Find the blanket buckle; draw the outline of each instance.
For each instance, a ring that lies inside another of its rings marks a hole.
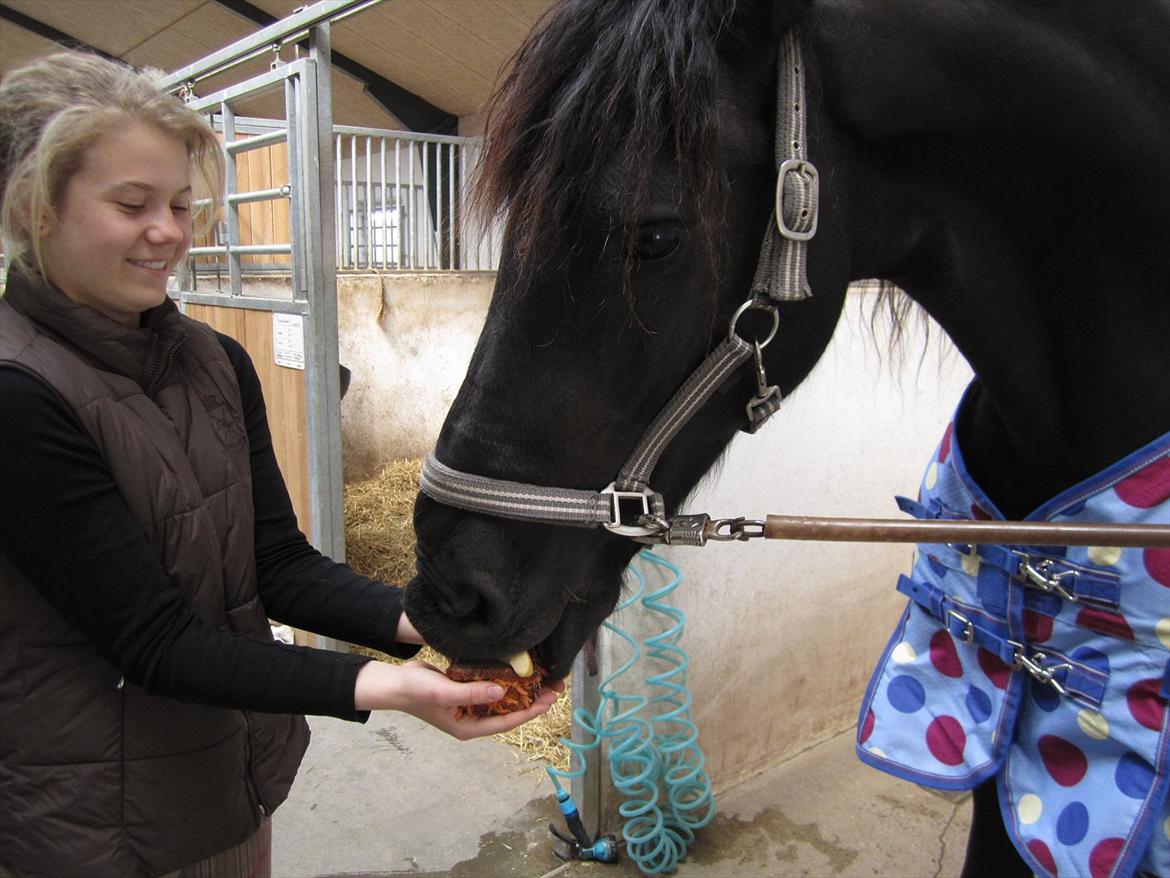
[[[1009,641],[1015,650],[1014,657],[1016,668],[1025,670],[1038,682],[1051,686],[1059,695],[1068,695],[1067,689],[1054,677],[1059,672],[1072,670],[1072,665],[1067,662],[1057,662],[1053,664],[1048,664],[1050,657],[1042,651],[1037,651],[1028,657],[1025,645]]]
[[[1071,570],[1054,573],[1055,562],[1051,559],[1044,558],[1034,561],[1032,557],[1024,553],[1018,553],[1021,559],[1017,574],[1017,578],[1028,582],[1045,592],[1054,594],[1065,600],[1072,602],[1078,602],[1077,595],[1069,591],[1063,586],[1062,581],[1069,578],[1076,580],[1077,571]]]
[[[952,618],[962,626],[961,632],[962,642],[970,644],[974,643],[974,627],[970,620],[958,612],[953,609],[948,608],[946,611],[947,623],[947,629],[954,635],[951,625]]]

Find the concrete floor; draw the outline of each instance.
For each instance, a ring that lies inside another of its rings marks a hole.
[[[543,878],[633,878],[641,873],[627,860],[615,865],[577,862],[564,867],[555,857],[546,824],[560,818],[542,762],[530,762],[516,749],[490,740],[459,743],[410,717],[399,714],[375,714],[366,725],[312,717],[313,741],[291,796],[274,817],[273,878],[341,878],[411,875],[417,878]],[[919,788],[866,767],[854,758],[852,734],[843,734],[720,795],[718,816],[698,836],[676,874],[681,878],[786,878],[790,876],[845,876],[849,878],[910,878],[959,875],[970,817],[966,795],[950,796]]]

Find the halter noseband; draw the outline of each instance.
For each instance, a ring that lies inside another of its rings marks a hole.
[[[791,30],[783,39],[778,56],[775,156],[777,179],[774,210],[764,238],[751,289],[752,297],[743,303],[732,318],[727,338],[707,356],[651,423],[612,484],[599,491],[544,487],[469,474],[445,466],[431,452],[424,462],[419,490],[438,502],[461,509],[513,519],[580,526],[599,526],[641,542],[700,545],[711,537],[706,516],[677,516],[667,521],[663,496],[649,488],[649,478],[666,447],[730,374],[754,354],[758,392],[747,402],[745,431],[754,433],[781,405],[779,388],[767,383],[761,352],[775,335],[779,318],[775,302],[803,300],[811,295],[806,276],[807,244],[817,229],[819,184],[817,169],[807,160],[807,147],[804,73],[799,43]],[[766,340],[748,342],[735,332],[739,318],[750,309],[769,310],[774,321]]]

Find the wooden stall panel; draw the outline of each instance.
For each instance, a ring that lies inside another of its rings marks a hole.
[[[245,203],[237,206],[238,214],[239,244],[266,243],[262,240],[265,236],[263,228],[259,224],[255,204]],[[237,189],[240,194],[251,191],[255,188],[252,183],[252,167],[260,152],[249,151],[235,154]],[[242,256],[241,265],[252,263],[257,258],[253,256]],[[237,139],[245,139],[245,135],[240,135]]]
[[[271,216],[272,239],[274,243],[289,243],[292,239],[290,216],[290,198],[281,198],[268,203]],[[277,187],[290,183],[287,144],[275,144],[266,150],[270,164],[271,187]],[[272,261],[285,262],[289,257],[270,257]]]
[[[262,385],[275,454],[289,491],[300,528],[307,534],[311,533],[312,522],[311,518],[305,371],[276,365],[274,361],[271,312],[238,308],[188,304],[185,310],[188,316],[205,323],[240,342],[252,358]]]
[[[288,198],[240,205],[240,244],[287,244],[291,239]],[[288,145],[282,143],[239,154],[237,158],[238,189],[242,193],[276,188],[288,183]],[[275,255],[258,254],[245,256],[241,260],[242,265],[256,265],[287,262],[288,258]]]
[[[238,208],[239,222],[239,243],[243,245],[287,244],[291,241],[290,202],[288,198],[279,198],[274,200],[240,204]],[[227,159],[236,163],[237,189],[240,194],[280,187],[289,183],[288,151],[287,144],[280,143],[256,150],[239,153]],[[288,266],[289,256],[265,254],[241,256],[241,266],[278,264]],[[195,246],[213,246],[219,242],[213,230],[195,241]],[[196,263],[201,266],[218,264],[224,260],[223,256],[196,256]],[[253,135],[241,134],[238,138],[243,139]]]

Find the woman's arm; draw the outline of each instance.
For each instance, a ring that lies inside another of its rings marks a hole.
[[[121,669],[127,679],[156,694],[223,707],[278,712],[316,713],[354,719],[353,687],[365,657],[264,643],[205,624],[187,606],[162,569],[143,532],[127,508],[102,457],[82,426],[48,386],[21,370],[0,367],[0,409],[5,415],[0,437],[0,547],[23,577],[71,624],[87,637],[99,655]]]
[[[256,711],[317,714],[364,721],[370,709],[395,709],[408,712],[461,739],[504,731],[546,711],[556,697],[547,690],[529,710],[504,717],[455,720],[455,705],[487,703],[499,697],[482,683],[454,683],[432,668],[415,662],[400,666],[372,661],[366,657],[259,641],[210,626],[194,614],[164,573],[143,533],[126,506],[101,455],[82,426],[48,386],[24,371],[0,366],[0,410],[6,414],[0,438],[0,549],[30,585],[93,644],[96,662],[105,659],[121,670],[127,680],[154,694],[221,707]],[[393,615],[404,639],[421,640],[400,611]]]
[[[401,590],[359,575],[346,565],[330,560],[312,547],[299,529],[286,486],[275,457],[261,386],[251,359],[237,341],[221,334],[220,340],[234,367],[240,388],[249,443],[255,512],[255,534],[258,582],[262,601],[270,617],[297,628],[374,648],[407,659],[418,650],[409,643],[422,642],[417,638],[402,645],[396,635],[403,620]]]

